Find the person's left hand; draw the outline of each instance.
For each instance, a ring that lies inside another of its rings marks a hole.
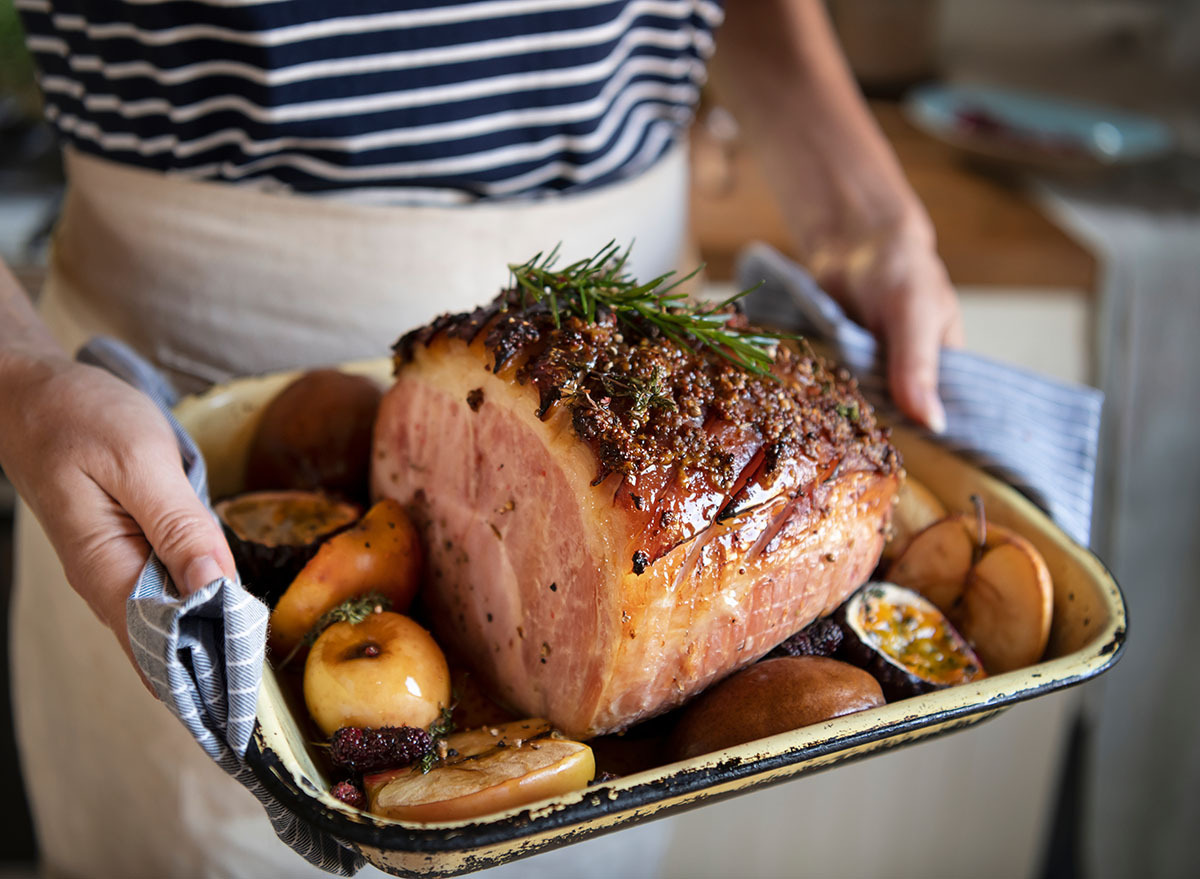
[[[945,429],[945,412],[937,392],[938,370],[941,346],[959,347],[965,342],[958,299],[936,249],[932,228],[923,216],[850,245],[828,244],[814,248],[807,261],[817,281],[847,309],[848,313],[881,340],[886,352],[888,381],[893,398],[904,413],[938,433]]]

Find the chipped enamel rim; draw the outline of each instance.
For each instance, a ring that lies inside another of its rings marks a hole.
[[[982,496],[990,521],[1012,528],[1031,540],[1044,556],[1055,583],[1054,620],[1046,659],[1034,666],[912,698],[600,784],[564,796],[469,821],[421,825],[380,818],[346,807],[327,794],[329,783],[311,754],[273,671],[267,667],[259,697],[258,725],[246,759],[258,778],[280,803],[316,828],[353,846],[378,868],[397,875],[449,876],[478,870],[724,798],[976,724],[1015,703],[1079,684],[1108,670],[1120,656],[1126,636],[1126,604],[1112,575],[1095,556],[1069,538],[1026,498],[1008,486],[909,430],[896,429],[893,435],[909,473],[929,487],[950,510],[970,511],[970,494]],[[209,467],[210,490],[215,498],[239,490],[248,445],[263,405],[299,373],[291,372],[238,380],[180,402],[175,414],[204,451]],[[386,383],[390,378],[391,360],[382,359],[345,365],[345,371],[368,375]]]

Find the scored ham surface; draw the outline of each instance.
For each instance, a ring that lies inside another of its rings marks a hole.
[[[424,535],[429,558],[424,599],[438,639],[482,676],[500,700],[528,716],[542,716],[573,737],[613,732],[674,706],[762,654],[844,600],[876,565],[901,472],[898,457],[847,374],[780,345],[771,376],[756,375],[704,348],[699,353],[601,313],[593,323],[565,317],[559,328],[544,306],[525,307],[511,291],[475,313],[444,317],[402,338],[396,347],[396,381],[384,397],[376,423],[372,468],[373,493],[405,503]]]

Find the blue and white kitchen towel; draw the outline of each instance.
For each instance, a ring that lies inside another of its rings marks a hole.
[[[258,798],[279,838],[311,863],[331,873],[348,876],[360,871],[366,859],[292,813],[264,788],[244,761],[253,731],[265,652],[268,608],[238,583],[222,577],[187,598],[180,598],[161,561],[151,554],[127,602],[127,623],[135,659],[160,698],[217,764]],[[194,490],[204,503],[209,505],[206,466],[198,447],[171,413],[177,394],[153,367],[121,342],[101,337],[90,341],[77,355],[81,361],[105,368],[147,393],[168,419],[179,442],[182,461]]]
[[[1044,377],[1033,372],[963,351],[946,349],[940,357],[938,391],[947,412],[946,430],[936,441],[1017,488],[1047,512],[1060,528],[1082,545],[1089,545],[1096,460],[1103,394],[1096,389]],[[735,272],[742,290],[762,283],[745,301],[747,315],[755,322],[784,327],[829,345],[834,357],[857,377],[863,394],[894,424],[902,420],[886,392],[885,366],[877,342],[870,333],[847,318],[840,306],[814,282],[804,269],[766,244],[756,244],[740,253]]]
[[[261,784],[244,761],[252,735],[263,662],[268,609],[238,583],[222,578],[187,598],[180,598],[161,563],[151,554],[127,605],[127,620],[136,659],[161,698],[214,760],[261,801],[278,836],[308,861],[333,874],[353,875],[366,863],[358,853],[289,812]],[[940,440],[1013,483],[1044,507],[1062,528],[1082,544],[1088,539],[1102,395],[1097,391],[1060,382],[963,352],[945,351],[940,365],[939,388],[947,413],[947,428]],[[800,267],[767,246],[753,246],[739,260],[738,277],[745,287],[764,281],[746,305],[752,319],[790,328],[831,345],[834,355],[854,373],[871,401],[888,411],[882,368],[874,338],[852,322]],[[176,394],[153,368],[120,342],[97,338],[80,352],[80,359],[108,369],[151,396],[170,421],[178,437],[183,463],[198,495],[208,504],[205,464],[198,448],[170,413]]]

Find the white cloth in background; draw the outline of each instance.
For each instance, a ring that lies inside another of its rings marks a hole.
[[[1084,874],[1102,879],[1132,876],[1179,877],[1200,875],[1200,855],[1195,838],[1200,822],[1200,690],[1195,681],[1195,620],[1199,618],[1200,524],[1200,236],[1200,160],[1180,157],[1161,164],[1115,174],[1101,186],[1040,186],[1041,200],[1058,221],[1098,253],[1103,269],[1098,323],[1101,383],[1107,399],[1098,483],[1099,510],[1093,543],[1124,589],[1131,623],[1129,646],[1117,667],[1085,688],[1090,732],[1084,786]]]

